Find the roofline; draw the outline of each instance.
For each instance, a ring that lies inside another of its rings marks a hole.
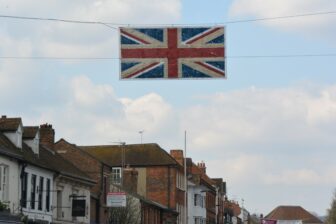
[[[54,170],[55,171],[60,174],[74,178],[76,178],[96,184],[97,183],[93,180],[94,179],[88,178],[74,174],[62,171]],[[44,149],[48,151],[52,154],[54,155],[61,156],[58,154],[53,150],[52,150],[46,146],[40,144],[40,146]],[[61,157],[65,162],[70,164],[74,167],[80,171],[84,173],[83,171],[78,168],[69,161],[68,160],[63,158],[64,157]]]
[[[140,166],[144,167],[153,166],[174,166],[179,167],[177,166],[184,167],[176,161],[169,153],[158,144],[156,143],[146,143],[142,144],[126,144],[125,146],[143,145],[156,145],[165,153],[176,163],[171,163],[156,165],[152,165],[134,164],[128,164],[131,166]],[[85,152],[89,154],[96,159],[101,162],[105,164],[107,164],[94,156],[87,152],[83,149],[80,147],[91,148],[99,147],[103,147],[120,146],[118,145],[91,145],[89,146],[77,146],[77,148],[79,148]],[[116,166],[109,164],[108,166],[112,167],[116,167]],[[61,140],[60,138],[59,142]],[[64,138],[63,140],[65,141]],[[71,144],[70,142],[69,144]]]
[[[82,147],[88,147],[86,146],[78,146],[75,144],[73,144],[69,142],[63,138],[60,139],[56,142],[54,143],[55,145],[61,142],[62,141],[74,147],[75,147],[85,154],[91,157],[91,158],[96,160],[102,164],[108,166],[108,167],[112,167],[111,165],[107,164],[101,160],[95,157],[81,148]]]
[[[93,186],[98,183],[97,182],[91,179],[84,178],[79,176],[75,175],[65,172],[58,172],[59,174],[57,175],[61,177],[63,176],[67,178],[74,179],[76,180],[74,181],[79,181],[90,186]]]
[[[20,160],[24,160],[22,155],[19,155],[14,153],[8,152],[3,150],[1,146],[0,149],[0,154],[7,156],[11,158],[14,158]]]

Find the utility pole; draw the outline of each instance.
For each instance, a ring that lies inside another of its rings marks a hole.
[[[187,165],[186,161],[187,157],[186,152],[187,149],[186,144],[186,132],[185,130],[184,141],[184,180],[185,190],[184,205],[185,209],[184,214],[185,212],[184,223],[187,224],[188,224],[188,216],[187,201],[188,191],[187,174]]]

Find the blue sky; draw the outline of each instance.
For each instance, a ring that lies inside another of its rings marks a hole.
[[[0,110],[2,114],[22,117],[24,125],[33,125],[49,122],[56,128],[56,138],[62,137],[76,144],[107,144],[120,140],[129,143],[140,143],[139,131],[144,129],[143,142],[156,142],[167,150],[184,146],[183,133],[187,129],[188,155],[196,162],[205,161],[210,177],[223,177],[227,182],[230,197],[239,201],[243,198],[250,212],[267,213],[279,205],[300,205],[309,210],[323,215],[328,207],[336,184],[335,146],[336,108],[335,57],[237,58],[229,58],[235,56],[294,55],[336,53],[336,14],[243,23],[226,24],[227,80],[119,81],[119,60],[18,60],[0,59]],[[0,4],[0,15],[11,15],[109,22],[127,24],[185,24],[189,25],[222,23],[229,21],[303,14],[336,10],[336,3],[331,0],[235,0],[228,1],[214,0],[207,1],[175,0],[111,0],[79,1],[51,0],[47,2],[40,0],[2,0]],[[26,21],[0,18],[0,56],[43,57],[119,57],[118,31],[101,25],[74,24],[40,21]]]

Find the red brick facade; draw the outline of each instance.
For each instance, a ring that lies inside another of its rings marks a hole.
[[[71,144],[62,139],[54,145],[54,150],[66,159],[72,162],[76,166],[83,171],[93,179],[95,180],[97,184],[91,188],[91,213],[90,215],[91,223],[105,223],[108,217],[107,210],[105,207],[106,202],[107,184],[107,177],[111,174],[111,169],[107,166],[102,163],[88,154],[84,152],[73,144]]]

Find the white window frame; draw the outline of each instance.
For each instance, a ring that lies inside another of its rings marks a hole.
[[[114,184],[120,185],[122,180],[122,176],[121,169],[122,171],[121,167],[114,167],[112,168],[111,177],[111,183]]]
[[[7,202],[9,199],[9,166],[5,164],[0,164],[0,184],[1,198],[3,202]]]

